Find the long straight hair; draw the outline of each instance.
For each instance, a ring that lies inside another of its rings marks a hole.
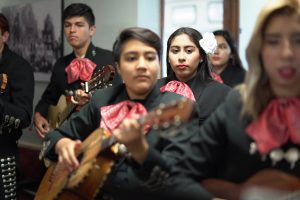
[[[277,0],[275,1],[270,1],[262,10],[259,15],[251,38],[246,51],[246,56],[249,67],[249,69],[245,80],[245,84],[240,87],[240,91],[242,95],[243,106],[242,109],[242,115],[246,115],[253,120],[255,120],[263,109],[266,107],[269,102],[274,96],[274,94],[269,83],[269,79],[264,69],[263,65],[261,52],[266,28],[269,23],[273,17],[278,16],[290,16],[295,14],[300,18],[300,5],[299,0]]]
[[[167,42],[167,54],[166,58],[167,68],[167,78],[168,80],[172,80],[176,79],[176,75],[171,66],[169,62],[169,57],[168,53],[170,49],[171,44],[173,40],[176,36],[184,34],[188,35],[192,42],[195,44],[199,51],[203,61],[198,63],[197,75],[201,81],[206,81],[204,80],[212,79],[211,72],[211,67],[209,63],[207,54],[205,52],[201,47],[199,43],[200,39],[202,39],[203,38],[201,34],[201,33],[194,29],[189,27],[181,27],[171,34]]]

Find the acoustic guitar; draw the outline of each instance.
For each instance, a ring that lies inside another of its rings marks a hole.
[[[224,180],[211,178],[201,181],[201,185],[208,191],[218,198],[222,198],[230,200],[251,199],[254,195],[256,200],[267,200],[267,196],[276,196],[271,198],[273,200],[282,199],[300,199],[300,178],[279,170],[273,169],[266,169],[259,171],[245,181],[241,183],[235,183]]]
[[[114,145],[117,145],[114,137],[110,136],[102,129],[98,128],[85,139],[76,153],[77,156],[80,161],[80,166],[72,172],[69,172],[57,164],[54,164],[49,167],[39,187],[34,200],[54,200],[52,199],[67,200],[94,199],[99,192],[106,179],[108,174],[109,174],[114,163],[114,158],[102,155],[101,152],[106,151]],[[181,100],[172,102],[169,104],[161,104],[158,108],[139,118],[139,123],[142,125],[146,124],[153,125],[152,128],[159,128],[163,127],[165,129],[171,126],[177,127],[184,122],[188,121],[194,109],[194,102],[188,99],[183,99]],[[171,134],[170,137],[175,136],[176,128],[172,131],[169,130],[162,134],[166,137],[167,132]]]
[[[57,104],[58,105],[50,105],[48,111],[47,119],[52,129],[59,127],[70,115],[74,110],[77,105],[71,102],[70,97],[71,96],[61,95]],[[102,69],[95,73],[91,79],[87,82],[85,82],[82,89],[87,93],[91,93],[97,89],[101,89],[107,87],[109,87],[111,83],[116,72],[114,67],[111,65],[105,65]]]

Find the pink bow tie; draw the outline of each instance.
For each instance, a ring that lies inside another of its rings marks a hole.
[[[296,144],[300,144],[300,100],[296,98],[290,98],[288,99],[275,99],[271,101],[265,109],[260,115],[258,119],[253,122],[247,127],[246,131],[249,136],[255,141],[258,148],[261,154],[266,154],[273,150],[273,149],[278,148],[289,141],[290,141]]]
[[[146,115],[147,111],[145,107],[140,103],[136,103],[128,100],[121,102],[117,104],[106,106],[100,108],[101,115],[102,119],[101,117],[100,127],[105,129],[106,130],[112,130],[116,128],[121,124],[124,119],[129,118],[133,115],[135,114],[142,115]],[[144,132],[146,133],[150,127],[149,125],[144,125]]]
[[[176,93],[181,95],[194,101],[195,101],[195,98],[191,89],[186,83],[178,81],[170,81],[164,86],[160,88],[160,91],[163,92],[167,91]]]
[[[91,77],[96,66],[97,65],[90,60],[86,58],[77,58],[73,60],[72,61],[65,70],[67,74],[67,79],[69,84],[74,82],[78,80],[79,79],[83,81],[89,81]]]
[[[212,74],[212,78],[216,81],[223,84],[224,83],[221,77],[221,76],[214,72],[210,73]]]

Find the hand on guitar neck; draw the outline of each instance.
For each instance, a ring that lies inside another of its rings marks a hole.
[[[77,104],[77,108],[79,108],[86,104],[90,99],[91,98],[91,94],[85,92],[84,90],[79,89],[75,91],[75,95],[71,97],[71,99],[72,103]]]
[[[295,191],[300,189],[300,179],[297,177],[275,169],[265,169],[258,172],[252,176],[242,183],[235,183],[224,180],[211,178],[201,181],[201,184],[204,188],[217,197],[224,198],[230,200],[239,200],[243,194],[253,188],[262,188],[265,192],[270,191],[283,191],[290,192]]]

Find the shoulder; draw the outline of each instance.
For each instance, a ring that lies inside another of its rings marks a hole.
[[[95,47],[97,55],[98,54],[103,55],[112,56],[112,51],[98,47]]]
[[[228,86],[224,84],[222,84],[218,82],[213,80],[214,81],[210,81],[206,84],[205,89],[206,92],[214,93],[217,92],[223,94],[227,94],[230,90],[231,92],[231,88]]]
[[[241,104],[241,95],[238,89],[236,88],[234,89],[232,89],[228,94],[226,97],[225,101],[227,105],[228,104],[230,105],[233,104]]]
[[[125,90],[125,85],[123,84],[121,84],[116,86],[98,90],[93,94],[92,99],[93,101],[98,102],[95,104],[100,104],[107,105],[111,103],[111,102],[115,100],[118,95],[122,95],[122,94]]]
[[[23,74],[23,72],[28,72],[33,73],[33,69],[29,63],[29,62],[19,55],[14,52],[10,50],[9,49],[9,53],[10,55],[9,62],[13,69],[14,67],[14,70],[18,70],[18,73],[20,72],[19,70],[21,70]]]
[[[165,78],[161,78],[157,80],[157,86],[160,87],[165,86],[163,85],[167,84],[168,80],[167,81],[167,77],[163,77]]]

